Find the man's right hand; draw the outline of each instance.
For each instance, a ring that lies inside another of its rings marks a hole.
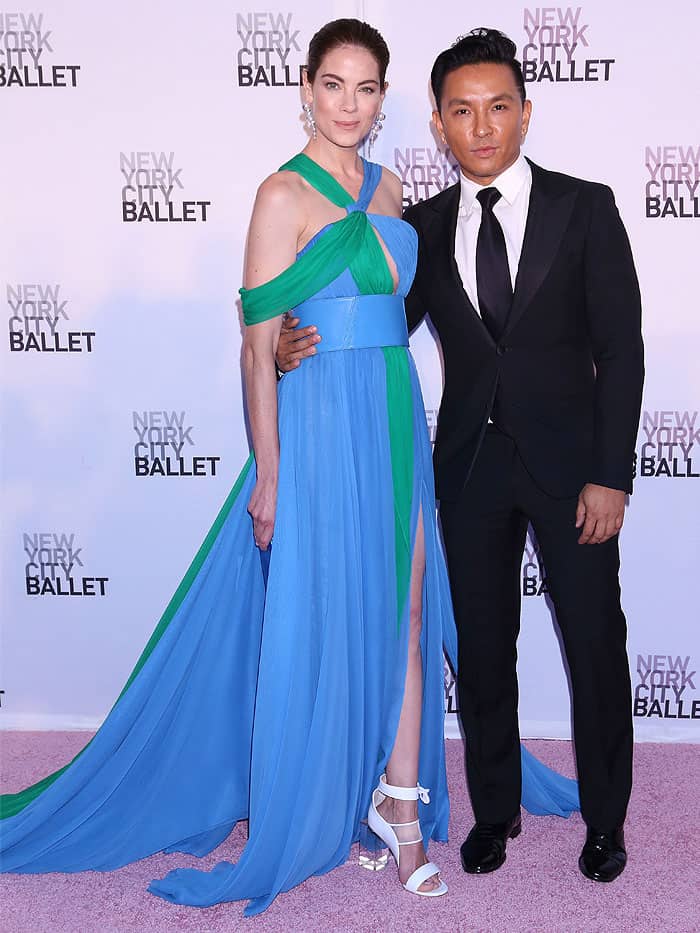
[[[321,337],[317,333],[317,329],[314,325],[297,329],[299,318],[286,315],[283,320],[276,353],[276,360],[278,368],[285,373],[297,368],[300,364],[302,359],[316,353],[315,345],[321,341]]]

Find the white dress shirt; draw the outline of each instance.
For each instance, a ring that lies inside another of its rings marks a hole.
[[[480,313],[477,291],[476,262],[476,248],[482,210],[476,195],[484,187],[496,187],[502,195],[493,210],[503,230],[512,285],[514,290],[525,230],[532,182],[532,170],[522,154],[516,161],[488,186],[482,186],[468,179],[460,172],[461,193],[455,241],[455,257],[463,286],[475,309]]]

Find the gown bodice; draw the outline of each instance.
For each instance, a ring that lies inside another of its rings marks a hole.
[[[366,212],[383,175],[381,166],[362,159],[364,178],[358,198],[354,199],[329,172],[301,152],[283,165],[279,171],[295,171],[332,203],[346,211],[345,217],[325,225],[298,254],[293,264],[271,280],[253,289],[240,289],[245,323],[251,325],[273,318],[312,298],[348,297],[370,294],[394,294],[394,284],[379,236],[394,261],[398,275],[398,287],[396,294],[402,297],[406,295],[414,278],[417,259],[417,235],[411,226],[399,218]]]
[[[398,275],[397,295],[405,298],[410,288],[415,274],[417,259],[417,234],[412,226],[400,218],[366,211],[381,179],[382,166],[362,159],[364,170],[364,181],[357,200],[345,208],[349,214],[355,211],[364,211],[369,222],[379,235],[395,264]],[[323,298],[348,297],[363,293],[348,267],[339,276],[319,290],[314,297]],[[334,224],[326,224],[312,238],[299,253],[298,259],[312,249]]]

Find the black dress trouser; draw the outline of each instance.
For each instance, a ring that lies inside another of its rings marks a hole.
[[[571,676],[574,736],[583,817],[588,825],[605,832],[623,825],[631,788],[633,747],[630,676],[626,648],[626,623],[620,604],[618,536],[602,544],[577,544],[580,530],[575,527],[576,498],[556,499],[543,492],[529,475],[512,440],[489,425],[471,475],[457,501],[440,501],[440,513],[459,640],[457,684],[461,718],[466,738],[466,765],[471,798],[477,822],[503,823],[519,810],[521,791],[516,644],[520,623],[521,564],[528,524],[532,523],[541,551]]]

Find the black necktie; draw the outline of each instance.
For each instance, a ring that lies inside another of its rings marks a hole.
[[[482,320],[497,343],[505,328],[513,299],[513,295],[504,235],[500,224],[493,212],[493,208],[502,195],[495,187],[489,187],[478,191],[477,196],[482,208],[482,216],[477,240],[476,255],[476,274],[478,299]]]

